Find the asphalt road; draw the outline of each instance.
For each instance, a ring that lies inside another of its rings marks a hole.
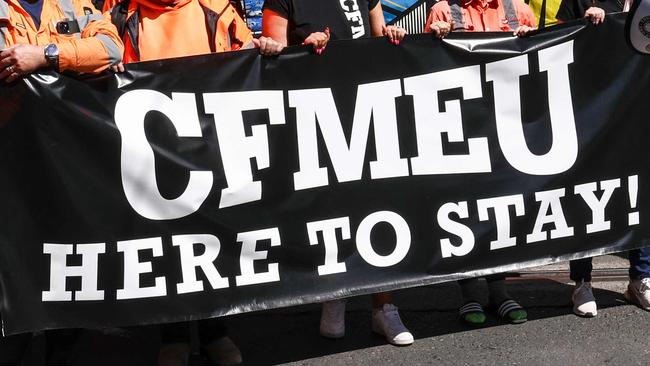
[[[307,307],[296,313],[278,313],[242,318],[239,329],[233,329],[233,336],[241,346],[247,365],[271,365],[280,364],[303,365],[552,365],[650,365],[650,345],[647,340],[650,329],[650,314],[625,303],[620,293],[627,284],[622,282],[597,284],[599,288],[595,292],[600,308],[598,317],[590,319],[579,318],[571,313],[570,298],[572,286],[550,281],[521,281],[511,285],[511,295],[520,300],[529,310],[529,321],[521,325],[500,324],[492,318],[487,327],[476,329],[467,328],[458,322],[454,297],[445,294],[454,293],[454,285],[449,285],[404,291],[397,295],[396,303],[401,304],[403,321],[415,335],[417,341],[410,347],[387,346],[382,339],[370,333],[369,301],[355,300],[347,319],[347,333],[345,339],[333,341],[318,337],[318,307]]]
[[[423,365],[650,365],[650,314],[624,302],[622,294],[627,282],[619,279],[593,282],[599,306],[599,316],[590,320],[572,315],[570,298],[573,286],[557,276],[552,279],[536,277],[534,273],[508,282],[510,294],[529,310],[529,321],[521,325],[500,324],[493,316],[483,328],[469,328],[458,322],[456,309],[460,305],[458,285],[451,283],[395,292],[395,304],[399,306],[403,321],[416,336],[413,346],[399,347],[387,345],[383,339],[370,332],[370,297],[349,299],[346,323],[346,337],[340,340],[327,340],[318,335],[320,306],[314,305],[236,316],[229,319],[232,338],[240,347],[247,365]],[[59,342],[48,366],[70,365],[81,366],[126,366],[155,365],[160,330],[152,327],[106,333],[83,331],[80,336],[63,333],[50,334],[48,342]],[[32,339],[31,349],[21,366],[43,366],[45,337],[41,335]],[[597,268],[625,268],[626,261],[611,257],[595,264]],[[548,266],[541,271],[559,268]]]

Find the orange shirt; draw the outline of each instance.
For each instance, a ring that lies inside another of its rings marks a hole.
[[[461,9],[465,31],[485,32],[490,31],[515,31],[510,28],[501,0],[490,0],[484,8],[480,0],[467,0],[462,3]],[[448,2],[443,0],[435,4],[431,9],[425,27],[425,32],[431,32],[429,25],[437,21],[443,21],[452,24],[451,10]],[[520,25],[526,25],[532,27],[536,27],[536,23],[534,15],[528,5],[521,0],[511,0],[515,9],[517,19]],[[457,31],[458,24],[452,29]]]
[[[130,0],[128,14],[128,18],[139,10],[138,47],[141,56],[138,57],[128,35],[124,35],[123,40],[125,44],[124,63],[206,54],[211,53],[211,45],[214,44],[217,52],[237,50],[252,45],[253,35],[235,9],[228,0]],[[219,16],[215,30],[215,40],[210,40],[204,12],[202,5],[216,12]]]
[[[59,50],[59,65],[60,71],[71,70],[79,72],[99,72],[120,61],[122,54],[123,46],[116,29],[109,20],[103,19],[99,12],[91,15],[98,18],[90,21],[86,27],[76,34],[59,34],[56,29],[56,24],[66,18],[58,0],[44,0],[40,28],[36,27],[30,15],[22,8],[17,0],[0,0],[7,2],[9,9],[9,18],[4,20],[7,25],[6,44],[0,48],[8,47],[19,44],[27,44],[43,46],[52,43],[56,44]],[[87,16],[89,12],[95,12],[93,5],[89,0],[72,0],[76,15],[80,17]]]

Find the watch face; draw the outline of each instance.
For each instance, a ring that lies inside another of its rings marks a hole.
[[[54,57],[58,56],[58,49],[56,45],[52,44],[49,45],[45,47],[45,55],[48,57]]]

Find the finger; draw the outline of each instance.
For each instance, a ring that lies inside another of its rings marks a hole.
[[[14,81],[20,77],[20,75],[16,72],[12,72],[6,79],[6,83],[10,83]]]
[[[1,72],[0,73],[0,80],[3,80],[8,77],[11,73],[5,69]]]
[[[8,56],[10,57],[6,57],[0,60],[0,67],[4,68],[11,65],[16,63],[16,61],[14,57]]]
[[[260,47],[260,40],[256,38],[252,38],[254,39],[252,41],[255,47],[258,48]]]
[[[5,49],[0,52],[0,58],[4,58],[9,56],[13,54],[15,49],[20,45],[14,45],[16,46],[12,46]]]
[[[117,65],[118,72],[122,73],[125,72],[125,68],[123,64],[121,63]]]
[[[391,27],[390,30],[390,39],[395,42],[398,40],[397,31],[398,31],[396,27]]]
[[[390,39],[389,34],[389,30],[387,26],[386,25],[382,25],[382,33],[384,36],[388,36]]]
[[[398,34],[398,38],[400,41],[404,39],[407,33],[406,29],[400,28]]]
[[[327,35],[328,41],[330,37],[330,28],[328,27],[326,27],[324,31],[324,33]]]

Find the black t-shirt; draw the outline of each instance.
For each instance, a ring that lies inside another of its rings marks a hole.
[[[586,11],[588,9],[595,6],[603,9],[607,13],[622,12],[625,0],[563,0],[558,10],[556,17],[558,20],[565,21],[569,21],[581,18],[583,18]]]
[[[380,0],[265,0],[263,8],[274,11],[288,20],[288,45],[300,44],[312,33],[322,31],[327,27],[329,27],[332,40],[341,39],[353,39],[370,36],[369,11],[377,6]]]

